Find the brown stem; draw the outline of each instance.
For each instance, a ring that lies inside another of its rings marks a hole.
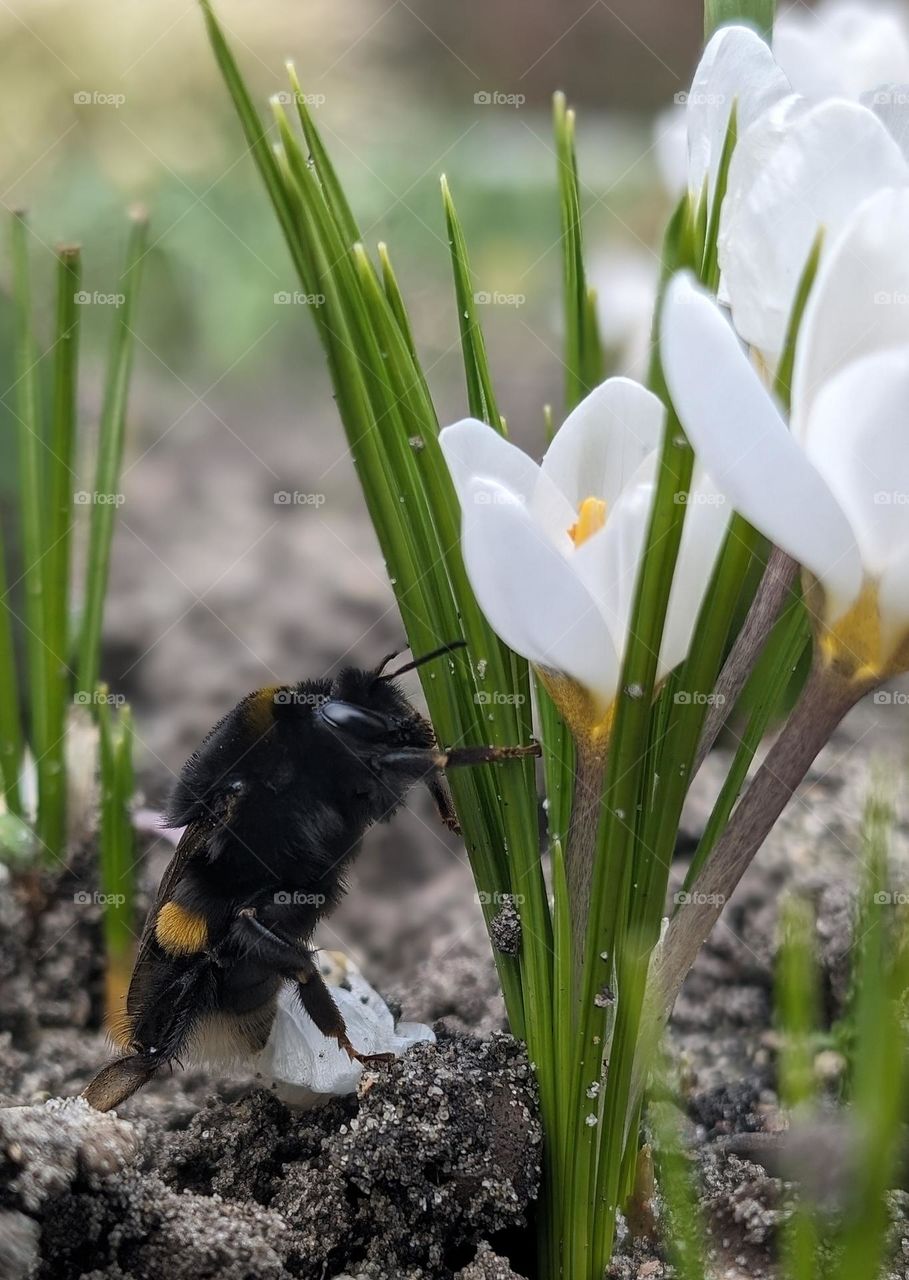
[[[847,711],[868,691],[869,685],[848,680],[829,667],[814,667],[798,704],[732,816],[726,828],[691,889],[688,901],[675,913],[653,963],[648,984],[647,1008],[636,1060],[633,1100],[640,1092],[652,1050],[670,1014],[685,977],[740,880],[817,755]]]
[[[574,970],[576,981],[580,975],[585,956],[585,945],[592,879],[603,787],[605,756],[598,747],[579,738],[577,742],[575,787],[571,818],[567,840],[565,865],[572,929]]]
[[[696,774],[713,745],[728,715],[737,701],[786,600],[797,573],[797,564],[788,554],[774,546],[768,561],[767,566],[742,627],[719,676],[700,741],[692,775]]]

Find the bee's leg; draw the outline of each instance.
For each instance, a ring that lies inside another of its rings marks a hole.
[[[487,763],[497,763],[509,760],[541,756],[540,744],[535,742],[527,745],[499,747],[493,746],[470,746],[438,752],[437,765],[442,768],[464,767]]]
[[[460,834],[461,830],[447,786],[439,773],[434,771],[427,776],[426,785],[434,802],[440,818],[444,825],[455,834]]]
[[[247,907],[239,911],[230,934],[231,945],[240,944],[244,955],[250,956],[286,977],[295,977],[299,969],[306,963],[309,952],[283,937],[257,918],[255,907]]]
[[[98,1111],[108,1111],[119,1106],[150,1080],[160,1068],[176,1059],[187,1040],[199,1013],[207,1011],[213,1003],[213,976],[210,962],[206,957],[158,992],[150,1005],[138,1019],[132,1034],[132,1053],[114,1060],[101,1070],[81,1094]]]
[[[357,1061],[365,1065],[378,1065],[394,1061],[395,1055],[390,1053],[368,1055],[362,1054],[355,1049],[348,1037],[345,1021],[332,996],[311,953],[306,952],[306,962],[296,974],[297,994],[302,1005],[320,1032],[327,1038],[336,1040],[340,1048],[346,1052],[352,1061]]]
[[[416,767],[425,766],[426,770],[471,766],[541,756],[541,745],[534,742],[526,745],[497,747],[493,745],[481,745],[441,750],[429,748],[401,748],[382,755],[381,764],[392,767],[401,766]]]
[[[106,1112],[118,1107],[151,1079],[162,1064],[158,1061],[136,1054],[114,1060],[97,1073],[81,1095],[95,1110]]]

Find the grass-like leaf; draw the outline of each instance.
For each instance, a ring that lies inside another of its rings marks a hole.
[[[53,399],[47,455],[46,516],[47,539],[44,554],[44,644],[45,717],[41,753],[38,758],[38,837],[49,851],[59,851],[64,847],[66,828],[66,784],[65,751],[66,724],[71,696],[70,671],[71,649],[69,602],[72,516],[75,485],[75,452],[80,308],[77,299],[81,277],[81,254],[76,246],[63,246],[58,250],[56,324],[53,352]]]
[[[104,400],[101,416],[95,477],[94,481],[96,501],[92,504],[84,602],[79,645],[77,689],[91,694],[98,681],[103,612],[117,507],[111,500],[98,500],[99,494],[108,499],[116,492],[122,465],[126,424],[126,409],[134,344],[133,337],[134,310],[147,243],[148,222],[144,210],[135,210],[124,265],[120,280],[124,300],[115,313]]]
[[[774,0],[705,0],[704,9],[704,22],[705,38],[709,38],[718,27],[732,23],[744,23],[752,25],[769,41],[772,32],[776,5]]]
[[[103,898],[103,925],[106,960],[106,1007],[109,1019],[122,1014],[133,963],[135,947],[135,850],[130,808],[134,787],[132,759],[133,730],[129,709],[125,706],[117,713],[112,712],[106,689],[101,686],[96,697],[100,735],[100,766],[101,798],[99,839],[100,869],[99,881]]]

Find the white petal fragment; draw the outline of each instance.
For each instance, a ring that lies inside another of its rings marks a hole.
[[[829,605],[835,616],[855,598],[861,586],[861,562],[849,522],[820,474],[788,431],[778,409],[751,366],[732,329],[712,299],[695,286],[691,275],[679,274],[670,284],[663,313],[661,346],[664,371],[676,411],[700,459],[716,486],[755,527],[794,557],[824,583]]]

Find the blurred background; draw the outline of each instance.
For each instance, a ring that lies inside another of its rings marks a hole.
[[[378,551],[362,509],[306,303],[294,298],[296,280],[211,58],[195,0],[1,0],[0,5],[0,181],[4,206],[29,209],[42,340],[51,329],[53,245],[63,239],[82,242],[85,257],[84,368],[80,397],[85,437],[90,442],[100,401],[100,371],[130,204],[146,204],[153,227],[139,312],[129,440],[106,629],[104,676],[137,710],[140,777],[155,802],[200,734],[250,687],[323,671],[339,660],[371,662],[402,639]],[[502,0],[457,7],[439,0],[221,0],[217,8],[263,111],[270,93],[286,88],[283,60],[292,56],[370,245],[386,239],[413,313],[420,348],[443,421],[464,415],[465,403],[438,181],[447,172],[468,235],[477,287],[492,299],[483,311],[499,395],[516,440],[541,452],[543,403],[560,412],[559,229],[550,115],[552,91],[562,88],[579,111],[579,150],[591,275],[602,284],[605,328],[617,306],[651,289],[657,240],[671,201],[658,174],[653,119],[688,84],[701,37],[701,4],[654,0]],[[4,423],[2,484],[8,499],[13,483],[10,419]],[[9,262],[0,248],[1,326],[8,326]],[[317,493],[318,503],[285,506],[274,499],[281,491]],[[8,343],[0,343],[4,387],[14,382]]]

